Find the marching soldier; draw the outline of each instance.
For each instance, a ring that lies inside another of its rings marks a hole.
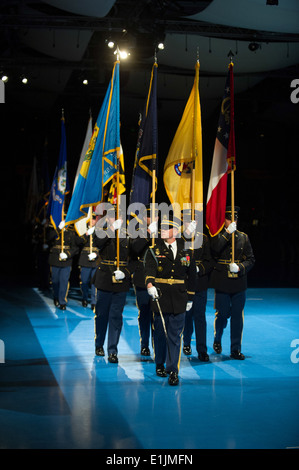
[[[205,362],[209,362],[209,355],[207,354],[206,333],[207,327],[206,316],[207,293],[209,282],[209,277],[212,270],[214,262],[211,256],[209,238],[197,229],[199,214],[196,210],[195,215],[195,220],[190,220],[191,211],[185,209],[184,215],[190,221],[185,223],[184,228],[183,237],[186,241],[191,243],[192,237],[194,241],[194,246],[193,255],[195,260],[197,273],[196,275],[195,294],[192,307],[186,314],[183,341],[183,351],[185,355],[192,355],[192,350],[190,345],[193,332],[193,324],[194,324],[196,344],[196,348],[199,360]]]
[[[150,336],[150,332],[152,328],[152,319],[151,298],[145,286],[144,257],[152,243],[152,239],[151,235],[157,235],[158,233],[157,225],[158,217],[156,216],[154,221],[151,223],[150,210],[150,204],[146,209],[145,217],[143,217],[143,223],[138,231],[138,236],[131,237],[131,248],[134,268],[133,277],[133,282],[138,310],[138,320],[141,348],[141,356],[150,356],[149,342]]]
[[[91,226],[87,231],[86,235],[80,237],[79,245],[81,246],[81,250],[78,265],[80,269],[80,280],[82,295],[82,303],[83,307],[87,307],[88,304],[89,290],[91,294],[91,309],[95,312],[96,298],[96,290],[95,286],[91,282],[95,274],[97,267],[98,261],[99,249],[94,245],[96,217],[96,213],[92,213]]]
[[[101,220],[101,226],[106,219],[106,226],[96,227],[95,231],[94,244],[99,250],[101,258],[93,280],[94,284],[97,289],[97,299],[95,313],[95,353],[99,356],[104,356],[105,354],[103,346],[105,341],[107,329],[108,328],[107,348],[108,354],[108,361],[111,363],[118,363],[118,344],[123,322],[122,314],[125,304],[127,293],[130,287],[130,273],[128,264],[129,246],[129,240],[126,233],[126,230],[121,228],[122,224],[122,217],[115,221],[115,209],[112,208],[107,211],[106,217]],[[117,231],[119,231],[119,269],[117,269]]]
[[[215,290],[215,307],[216,309],[214,327],[214,341],[213,348],[218,355],[222,352],[221,340],[224,328],[226,328],[228,319],[230,318],[231,346],[231,358],[240,360],[244,360],[245,356],[241,353],[241,344],[243,328],[243,320],[246,297],[247,281],[247,274],[254,264],[255,260],[253,252],[248,235],[237,230],[237,223],[232,221],[232,212],[231,207],[227,207],[226,210],[224,227],[220,233],[211,239],[211,252],[216,261],[211,277],[211,285]],[[234,233],[235,242],[235,261],[232,263],[232,234]],[[239,207],[236,205],[234,217],[237,222]]]
[[[73,258],[79,251],[77,243],[77,236],[72,226],[70,226],[66,229],[64,229],[64,221],[59,224],[59,232],[58,234],[52,225],[49,225],[47,236],[47,242],[50,248],[48,262],[50,266],[54,300],[54,304],[62,310],[66,309],[68,291],[69,287],[69,280],[72,268]]]
[[[149,293],[152,297],[152,307],[154,314],[154,346],[156,370],[156,374],[161,377],[165,377],[169,374],[168,384],[173,385],[178,385],[179,381],[178,375],[180,362],[181,342],[185,319],[185,312],[191,308],[194,295],[196,268],[190,250],[185,250],[183,238],[177,238],[180,231],[180,220],[174,217],[167,218],[163,216],[161,224],[161,239],[156,240],[154,248],[147,253],[145,265],[146,285]],[[166,360],[166,369],[164,365]]]

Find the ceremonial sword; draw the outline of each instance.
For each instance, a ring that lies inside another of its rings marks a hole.
[[[164,316],[163,316],[159,301],[159,297],[152,298],[156,303],[160,314],[164,331],[167,345],[169,357],[170,362],[171,362],[171,358],[169,342],[168,336],[165,323]]]

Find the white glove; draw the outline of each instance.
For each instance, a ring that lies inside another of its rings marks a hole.
[[[113,229],[116,230],[120,229],[122,225],[122,222],[124,222],[120,219],[116,220],[115,220],[112,225]]]
[[[149,230],[151,234],[157,234],[158,230],[157,227],[157,223],[155,220],[154,222],[150,223],[148,227],[148,231]]]
[[[188,226],[187,230],[188,230],[191,235],[195,230],[197,225],[197,222],[194,220],[192,220]]]
[[[94,233],[95,229],[95,227],[92,227],[87,230],[87,235],[92,235]]]
[[[231,224],[226,228],[227,232],[231,234],[236,231],[236,222],[231,222],[233,223],[229,223]]]
[[[95,253],[89,253],[88,255],[89,261],[93,261],[97,256],[97,254]]]
[[[188,301],[186,307],[186,312],[187,312],[192,308],[193,302],[192,301]]]
[[[158,292],[155,286],[153,286],[147,289],[149,295],[154,299],[159,297],[158,294]]]
[[[120,270],[116,270],[115,272],[114,270],[114,275],[116,280],[121,280],[125,278],[125,274]]]
[[[61,260],[65,260],[69,257],[68,256],[66,253],[62,252],[61,252],[59,256],[59,259]]]
[[[239,272],[240,269],[236,263],[230,263],[229,267],[230,271],[230,272],[235,273]]]
[[[59,225],[58,227],[61,231],[65,226],[65,222],[66,221],[62,220]]]

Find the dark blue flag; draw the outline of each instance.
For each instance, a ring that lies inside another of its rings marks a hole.
[[[155,62],[152,69],[151,77],[148,95],[143,116],[140,124],[133,172],[132,183],[130,194],[130,204],[138,202],[146,205],[151,202],[152,192],[152,186],[153,170],[155,169],[157,174],[158,152],[158,136],[157,113],[157,63]],[[157,177],[155,180],[154,192],[157,188]]]
[[[65,196],[68,190],[67,171],[67,159],[66,144],[65,121],[63,116],[61,122],[61,140],[59,157],[54,176],[51,188],[49,201],[48,208],[48,215],[52,224],[56,230],[60,223],[64,218],[63,215],[63,208],[64,204]]]

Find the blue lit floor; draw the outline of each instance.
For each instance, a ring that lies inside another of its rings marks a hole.
[[[201,363],[197,358],[193,341],[194,355],[188,358],[182,355],[180,373],[179,387],[170,387],[165,379],[156,377],[153,359],[142,358],[139,353],[139,339],[135,299],[130,291],[124,313],[124,325],[119,346],[119,365],[109,364],[106,358],[94,357],[94,318],[91,310],[81,306],[78,289],[71,289],[67,310],[63,312],[55,308],[49,292],[43,293],[37,289],[21,288],[12,290],[2,288],[1,292],[0,345],[5,347],[4,362],[0,364],[0,449],[248,449],[282,449],[299,447],[299,289],[248,289],[242,351],[246,357],[245,361],[234,361],[229,358],[229,328],[225,331],[223,342],[223,354],[216,356],[212,350],[214,310],[213,305],[213,291],[209,291],[207,313],[210,363]]]

